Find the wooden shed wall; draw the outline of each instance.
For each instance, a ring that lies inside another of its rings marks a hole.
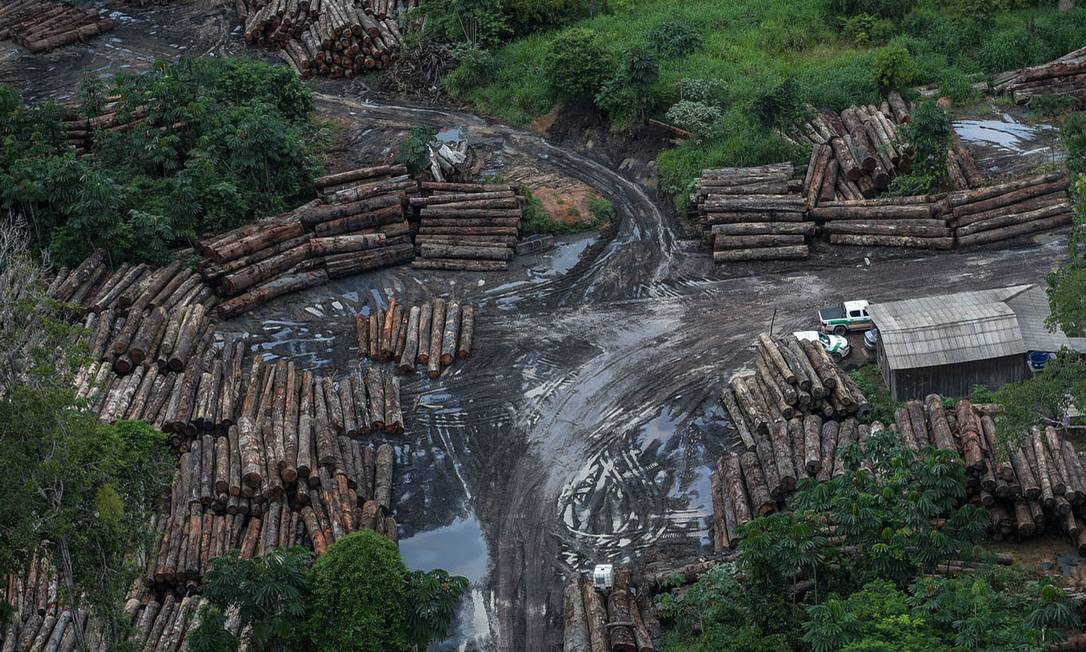
[[[880,341],[878,353],[879,364],[893,399],[899,401],[923,398],[930,393],[938,393],[948,396],[961,397],[968,396],[975,385],[984,385],[994,390],[1007,383],[1022,380],[1029,376],[1025,355],[1021,354],[984,360],[956,364],[910,369],[891,369]]]

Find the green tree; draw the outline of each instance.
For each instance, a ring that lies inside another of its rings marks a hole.
[[[1075,351],[1064,350],[1046,364],[1043,372],[1021,382],[1006,384],[996,391],[994,401],[1002,407],[997,427],[1001,444],[1010,447],[1017,447],[1033,425],[1064,427],[1063,417],[1072,406],[1086,405],[1086,366]]]
[[[547,46],[543,62],[544,72],[551,91],[557,96],[572,99],[592,98],[600,89],[614,69],[611,57],[600,43],[598,35],[592,30],[585,28],[571,28],[556,35]]]
[[[186,636],[188,649],[194,652],[237,652],[239,645],[238,639],[226,629],[226,617],[221,609],[211,604],[205,604],[198,613],[196,618],[200,623]]]
[[[395,544],[372,530],[363,530],[346,536],[336,542],[313,566],[309,574],[312,595],[310,599],[310,630],[319,633],[314,639],[315,649],[331,651],[394,652],[408,649],[406,586],[408,574]]]
[[[913,149],[912,169],[909,174],[896,178],[891,188],[894,193],[900,195],[921,194],[938,191],[946,186],[948,178],[947,165],[947,151],[951,133],[951,126],[949,118],[945,111],[932,100],[924,100],[913,113],[911,122],[903,126],[899,131],[899,139]]]
[[[314,102],[312,92],[288,69],[251,60],[215,57],[157,64],[141,75],[119,75],[107,84],[89,84],[82,93],[84,117],[95,117],[104,106],[103,95],[120,97],[107,109],[123,118],[140,118],[123,130],[94,131],[95,156],[76,156],[61,125],[59,107],[52,103],[26,108],[11,91],[0,90],[0,210],[12,210],[28,220],[34,251],[49,249],[60,263],[75,263],[99,246],[107,249],[114,260],[163,261],[176,246],[203,234],[224,230],[287,209],[312,195],[311,181],[319,167],[313,154],[320,146],[319,132],[309,121]]]
[[[436,142],[437,131],[429,127],[419,126],[412,129],[408,138],[399,146],[398,160],[405,165],[413,175],[429,168],[429,147]]]
[[[407,621],[410,640],[415,649],[419,651],[427,650],[430,643],[440,641],[448,637],[450,625],[455,615],[455,609],[469,586],[468,580],[463,577],[449,575],[446,571],[438,569],[431,571],[413,571],[407,575],[405,589],[405,602],[407,606]]]
[[[250,627],[250,641],[260,650],[280,651],[304,648],[308,639],[305,624],[308,604],[311,598],[311,588],[307,572],[313,553],[300,547],[277,549],[259,558],[241,559],[235,550],[214,561],[214,566],[204,577],[203,594],[220,612],[230,608],[237,608],[242,626]],[[211,643],[224,641],[219,631],[223,624],[216,616],[203,621],[195,634],[199,641]]]

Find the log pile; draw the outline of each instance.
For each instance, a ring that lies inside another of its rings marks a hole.
[[[807,221],[803,196],[798,195],[799,185],[792,180],[793,168],[790,162],[749,168],[728,168],[704,171],[696,184],[693,198],[703,233],[713,251],[714,263],[756,260],[771,260],[805,258],[809,255],[807,238],[815,234],[815,225]]]
[[[379,362],[393,362],[400,373],[413,373],[417,370],[424,372],[432,379],[437,378],[445,367],[452,365],[456,359],[467,359],[471,354],[474,339],[475,307],[471,304],[437,298],[422,305],[406,307],[401,305],[393,298],[386,309],[373,309],[368,316],[360,314],[355,317],[357,345],[360,357]]]
[[[1068,194],[1069,180],[1063,174],[1048,174],[952,193],[947,197],[946,201],[959,246],[970,246],[990,243],[1060,227],[1071,223],[1073,219],[1073,206]]]
[[[276,49],[282,59],[304,77],[315,75],[349,78],[371,70],[387,68],[396,59],[403,45],[403,38],[396,20],[399,12],[418,5],[417,0],[235,0],[239,18],[242,22],[246,41]]]
[[[633,586],[631,569],[620,568],[615,571],[614,585],[609,589],[601,590],[593,585],[590,579],[579,573],[566,584],[564,591],[564,614],[563,651],[568,652],[652,652],[656,649],[649,629],[646,625],[647,618],[646,613],[651,607],[646,595]]]
[[[909,247],[946,250],[954,247],[954,235],[943,212],[944,206],[941,196],[909,196],[824,202],[810,209],[809,214],[829,236],[830,244]]]
[[[910,148],[898,135],[899,126],[911,121],[910,108],[897,91],[891,91],[879,107],[872,105],[850,107],[839,114],[831,110],[820,111],[808,106],[810,119],[794,126],[785,135],[798,144],[813,147],[804,187],[807,205],[812,207],[823,201],[870,199],[887,188],[894,177],[908,172],[911,167]]]
[[[10,39],[34,53],[42,53],[77,42],[81,42],[113,29],[113,21],[99,13],[97,9],[81,9],[68,2],[58,2],[51,0],[11,0],[0,6],[0,41]]]
[[[360,529],[372,529],[396,541],[396,520],[391,516],[394,452],[390,443],[374,448],[341,435],[316,433],[308,444],[322,448],[298,468],[291,483],[282,480],[288,470],[268,469],[267,473],[276,473],[276,484],[266,483],[267,493],[259,494],[259,486],[249,482],[251,474],[258,473],[252,459],[241,447],[241,437],[204,437],[180,457],[179,468],[172,486],[169,512],[161,515],[156,525],[161,535],[144,572],[144,584],[156,591],[195,590],[214,559],[231,550],[239,550],[241,558],[259,557],[277,548],[301,545],[319,555],[341,537]]]
[[[219,306],[218,315],[227,318],[246,312],[276,297],[322,284],[331,279],[410,261],[414,258],[411,230],[405,211],[409,195],[416,191],[416,185],[401,164],[362,168],[318,178],[313,182],[321,194],[320,198],[281,215],[244,226],[202,242],[198,249],[204,258],[199,267],[201,276],[220,295],[228,298]]]
[[[1033,97],[1043,96],[1064,95],[1077,98],[1080,103],[1086,98],[1086,48],[1081,48],[1048,63],[1028,68],[1008,72],[994,77],[991,86],[993,92],[1010,96],[1018,104],[1028,103]]]
[[[738,545],[737,529],[751,520],[782,508],[782,503],[799,478],[810,477],[823,482],[846,472],[842,455],[844,447],[853,443],[864,444],[873,434],[890,429],[906,448],[917,451],[929,445],[957,453],[964,462],[967,473],[965,490],[970,503],[986,509],[990,517],[989,534],[995,541],[1024,539],[1049,531],[1067,535],[1082,555],[1086,555],[1086,464],[1074,447],[1051,426],[1035,427],[1025,435],[1023,444],[1004,456],[997,451],[996,414],[987,406],[977,406],[965,399],[948,408],[941,396],[932,393],[923,400],[910,401],[896,411],[894,422],[887,426],[878,422],[864,424],[851,417],[839,422],[810,415],[770,423],[765,431],[751,433],[758,443],[754,450],[729,453],[720,459],[711,479],[714,510],[714,548],[720,550]]]
[[[409,199],[411,206],[417,208],[421,220],[416,242],[418,257],[412,264],[417,269],[484,271],[506,270],[513,257],[522,217],[521,203],[512,186],[503,184],[423,182],[420,187],[426,195]]]

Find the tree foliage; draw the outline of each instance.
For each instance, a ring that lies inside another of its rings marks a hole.
[[[942,190],[948,183],[947,160],[947,152],[952,128],[946,111],[930,100],[924,100],[912,114],[912,121],[899,129],[899,139],[911,146],[913,153],[913,161],[910,173],[896,178],[891,187],[892,193],[900,195],[924,194]]]
[[[318,650],[390,652],[407,649],[409,640],[407,634],[406,585],[408,574],[395,544],[373,531],[363,530],[340,539],[314,564],[310,574],[312,589],[310,623],[312,631],[321,633],[313,638]]]
[[[251,627],[250,640],[260,650],[291,650],[306,643],[306,629],[300,625],[305,621],[310,586],[307,572],[312,555],[309,551],[299,547],[277,549],[259,558],[241,559],[235,550],[215,560],[214,566],[204,577],[203,593],[210,603],[221,611],[231,608],[237,609],[242,624]],[[201,623],[199,638],[208,641],[222,640],[212,631],[222,626],[217,617],[213,617]]]
[[[174,65],[161,62],[141,75],[119,75],[106,87],[92,83],[82,94],[83,117],[94,117],[103,109],[125,119],[147,113],[128,129],[94,131],[95,155],[77,157],[61,128],[59,107],[50,103],[27,109],[12,92],[0,88],[0,208],[19,212],[29,221],[34,249],[49,249],[60,263],[76,263],[96,247],[105,247],[115,260],[162,261],[174,246],[198,235],[227,229],[297,204],[312,192],[311,179],[319,168],[312,154],[318,144],[309,120],[314,96],[290,70],[246,59],[183,59]],[[105,98],[117,98],[107,107]]]
[[[1006,586],[987,579],[964,601],[958,580],[931,580],[927,573],[943,560],[972,558],[974,544],[983,534],[987,516],[964,502],[964,466],[954,453],[929,447],[917,453],[903,447],[890,430],[873,434],[865,447],[853,444],[844,451],[846,473],[828,482],[802,481],[790,502],[795,511],[755,519],[743,529],[739,560],[713,568],[680,597],[666,594],[660,598],[661,613],[668,625],[665,650],[813,649],[824,650],[942,649],[954,643],[969,617],[980,618],[982,604],[990,606],[990,630],[982,634],[995,650],[999,641],[1032,641],[1040,636],[1040,625],[1023,625],[1023,614],[1037,606],[1038,617],[1067,628],[1067,596],[1053,592],[1045,602],[1034,588],[1011,597],[1001,595]],[[932,605],[951,598],[961,601],[953,619],[932,615]],[[798,600],[792,588],[804,581],[813,582],[804,605]],[[835,525],[833,545],[825,536],[825,525]],[[983,591],[1000,596],[982,599]]]
[[[448,637],[450,625],[454,617],[456,607],[469,586],[468,580],[463,577],[449,575],[446,571],[438,569],[431,571],[414,571],[407,574],[405,588],[405,603],[407,607],[407,622],[409,639],[417,650],[426,650],[431,642],[440,641]]]
[[[548,46],[543,61],[544,72],[550,89],[556,96],[571,99],[593,98],[612,73],[614,67],[610,55],[600,42],[597,34],[588,28],[573,28],[564,31],[555,36]]]

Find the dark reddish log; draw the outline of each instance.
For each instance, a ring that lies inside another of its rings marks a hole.
[[[390,374],[385,376],[384,383],[384,396],[385,404],[384,408],[385,416],[385,431],[393,434],[400,434],[403,430],[403,423],[402,412],[400,402],[400,384],[399,379],[395,376]]]
[[[611,648],[611,652],[637,652],[636,640],[632,628],[633,617],[630,613],[630,598],[627,590],[615,587],[609,593],[607,602],[609,622],[608,624]]]
[[[344,254],[325,258],[329,276],[340,277],[356,274],[365,271],[402,263],[410,262],[415,256],[414,246],[407,242],[388,246],[380,247],[360,253]]]
[[[564,591],[564,613],[563,652],[591,652],[591,645],[588,624],[584,607],[582,583],[585,577],[579,573],[566,584]]]
[[[607,615],[604,601],[601,597],[599,592],[591,583],[586,581],[582,585],[582,592],[589,632],[591,648],[591,652],[610,652],[610,640],[607,625]]]
[[[1017,191],[1033,189],[1055,183],[1054,190],[1064,190],[1070,184],[1059,186],[1067,181],[1062,173],[1049,173],[1004,183],[991,185],[971,190],[950,193],[947,197],[947,203],[955,208],[968,204],[972,204],[995,198],[1001,197]],[[1038,195],[1047,193],[1036,193]],[[973,213],[978,211],[968,211]]]
[[[508,261],[459,259],[420,258],[412,261],[412,267],[418,269],[477,271],[501,271],[508,268]]]
[[[385,425],[384,418],[384,383],[379,370],[372,366],[367,369],[364,382],[366,387],[369,401],[369,413],[372,429],[377,430],[383,430]]]
[[[1070,180],[1064,177],[1052,182],[1036,184],[989,197],[990,198],[954,205],[953,213],[955,217],[960,219],[966,216],[1016,204],[1027,200],[1067,189],[1070,184]],[[950,201],[955,201],[952,194]]]
[[[217,263],[223,262],[259,251],[280,242],[301,236],[304,230],[303,222],[296,220],[292,220],[279,224],[275,224],[250,235],[229,242],[220,246],[206,248],[205,254]]]
[[[891,90],[887,94],[886,98],[893,112],[894,120],[899,124],[903,124],[911,122],[911,115],[907,104],[899,93],[895,90]]]
[[[325,238],[315,238],[309,242],[313,255],[322,256],[359,251],[369,250],[382,245],[386,238],[383,233],[376,234],[352,235],[344,235]]]
[[[387,510],[391,509],[393,478],[394,450],[390,444],[383,444],[377,449],[375,463],[374,498],[378,505]]]
[[[401,373],[413,373],[415,369],[416,360],[418,356],[419,346],[419,323],[421,315],[421,308],[418,306],[414,306],[410,309],[406,333],[405,344],[399,360],[399,369]]]
[[[257,287],[246,293],[233,298],[220,304],[218,308],[220,316],[228,318],[247,311],[282,295],[310,288],[328,282],[328,273],[323,270],[312,271],[282,276]]]
[[[316,189],[323,189],[342,184],[385,176],[394,176],[407,174],[407,168],[402,164],[385,164],[375,166],[356,169],[316,178],[313,182]]]
[[[461,311],[459,302],[449,302],[446,312],[446,317],[443,332],[440,361],[443,366],[451,365],[456,356],[456,351],[459,338]]]
[[[759,517],[767,515],[776,511],[776,502],[770,497],[770,493],[757,456],[752,451],[746,451],[741,458],[741,467],[746,487],[750,497],[750,502],[753,512]]]
[[[959,246],[971,246],[1004,240],[1042,231],[1061,227],[1073,223],[1074,214],[1069,211],[1053,217],[1038,219],[1017,223],[1011,226],[994,229],[958,238]]]
[[[821,418],[816,415],[809,415],[804,418],[804,468],[808,476],[817,476],[822,468],[822,451],[821,436],[823,429]]]
[[[264,281],[286,272],[310,256],[311,251],[309,241],[294,248],[244,268],[222,278],[220,283],[226,294],[233,295]]]

